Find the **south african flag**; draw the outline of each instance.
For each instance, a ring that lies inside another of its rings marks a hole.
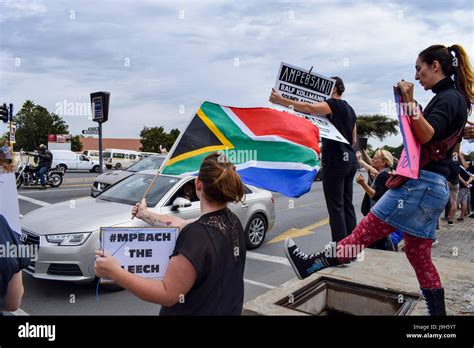
[[[281,193],[290,197],[298,197],[309,191],[319,168],[319,129],[306,119],[297,117],[288,113],[268,108],[240,108],[224,106],[209,102],[204,102],[200,107],[185,130],[181,134],[170,153],[162,173],[176,175],[193,175],[197,174],[203,159],[209,154],[215,152],[223,153],[237,168],[243,182],[258,187]]]

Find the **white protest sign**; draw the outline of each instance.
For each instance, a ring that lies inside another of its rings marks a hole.
[[[115,257],[123,268],[127,271],[146,278],[156,278],[160,279],[164,278],[169,261],[169,256],[173,253],[179,231],[178,227],[104,227],[101,230],[101,241],[102,249],[107,253]],[[108,279],[101,279],[101,283],[111,282]]]
[[[331,97],[333,89],[335,85],[335,80],[291,65],[286,63],[282,62],[278,73],[276,82],[274,87],[277,92],[284,97],[293,101],[313,103],[318,102],[323,102]],[[276,105],[277,110],[289,112],[297,116],[306,118],[318,127],[320,132],[320,137],[345,143],[349,143],[328,119],[327,117],[315,115],[311,115],[295,111],[280,105]]]
[[[0,174],[0,214],[5,218],[9,225],[11,229],[21,235],[20,220],[20,214],[17,194],[15,173],[7,173],[5,174]]]

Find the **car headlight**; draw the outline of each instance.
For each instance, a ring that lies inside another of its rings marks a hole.
[[[86,233],[63,234],[49,235],[47,235],[46,238],[48,242],[57,244],[63,246],[75,246],[82,245],[87,239],[91,233],[92,232],[88,232]]]

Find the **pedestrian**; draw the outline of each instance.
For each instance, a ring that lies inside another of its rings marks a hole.
[[[297,111],[309,114],[326,116],[347,141],[348,144],[322,137],[322,159],[321,159],[323,174],[322,180],[325,199],[329,216],[332,240],[338,242],[351,233],[357,224],[356,215],[352,201],[353,197],[353,187],[354,177],[358,169],[356,155],[353,147],[356,143],[356,114],[348,102],[342,99],[345,88],[343,81],[340,77],[332,77],[336,82],[331,98],[323,102],[310,103],[294,101],[281,96],[273,88],[270,98],[270,102],[288,107],[292,107]]]
[[[430,161],[420,171],[418,179],[409,179],[399,186],[387,191],[357,226],[352,234],[323,252],[309,255],[298,249],[294,242],[290,239],[285,240],[285,253],[299,278],[304,278],[324,268],[350,262],[357,256],[351,254],[351,250],[360,250],[398,229],[404,231],[405,249],[406,256],[414,269],[431,315],[445,315],[444,290],[438,273],[431,259],[431,249],[435,236],[435,230],[438,219],[449,197],[446,179],[449,175],[449,161],[451,161],[453,149],[463,130],[473,101],[472,83],[474,76],[467,54],[459,44],[448,47],[441,45],[434,45],[427,48],[420,53],[416,62],[416,72],[415,77],[426,90],[431,90],[436,94],[422,112],[413,97],[414,85],[403,80],[397,84],[410,117],[412,115],[411,125],[414,135],[422,145],[422,157],[420,161]]]
[[[453,152],[453,160],[449,162],[448,167],[449,165],[450,173],[448,177],[447,176],[447,181],[449,189],[450,194],[449,195],[449,200],[447,206],[446,204],[447,210],[447,214],[446,218],[449,226],[450,225],[454,224],[453,220],[457,209],[457,199],[459,191],[459,180],[460,168],[458,164],[457,158],[457,154]]]
[[[470,218],[474,218],[474,185],[471,184],[470,193],[470,201],[471,213],[469,216]],[[467,166],[466,171],[470,173],[471,177],[474,177],[474,161],[470,161]]]
[[[157,214],[147,210],[145,201],[136,205],[132,210],[133,215],[152,225],[161,223],[184,226],[180,232],[165,275],[163,280],[146,279],[125,271],[113,257],[100,251],[95,252],[98,257],[95,263],[95,269],[97,276],[111,279],[143,300],[162,305],[160,315],[240,315],[243,307],[244,291],[244,271],[246,252],[246,242],[243,228],[237,216],[227,207],[227,203],[242,201],[244,194],[243,185],[235,167],[221,154],[214,153],[204,158],[195,182],[196,193],[200,201],[202,215],[195,221],[189,221]]]
[[[456,220],[462,222],[467,214],[468,210],[468,201],[470,188],[472,187],[471,183],[473,179],[468,171],[462,166],[461,162],[456,163],[460,169],[459,176],[459,191],[457,199],[457,204],[461,206],[461,214]]]

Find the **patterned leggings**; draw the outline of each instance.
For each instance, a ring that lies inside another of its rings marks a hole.
[[[405,253],[410,263],[414,269],[421,288],[430,289],[441,288],[441,282],[437,271],[431,259],[431,254],[432,240],[412,236],[407,233],[404,234],[405,248]],[[352,233],[338,243],[337,247],[338,255],[344,255],[344,257],[338,256],[338,260],[343,263],[348,263],[356,256],[350,257],[345,257],[344,250],[349,250],[355,246],[359,248],[359,252],[364,248],[378,240],[387,236],[397,229],[382,221],[370,212],[356,227]]]

